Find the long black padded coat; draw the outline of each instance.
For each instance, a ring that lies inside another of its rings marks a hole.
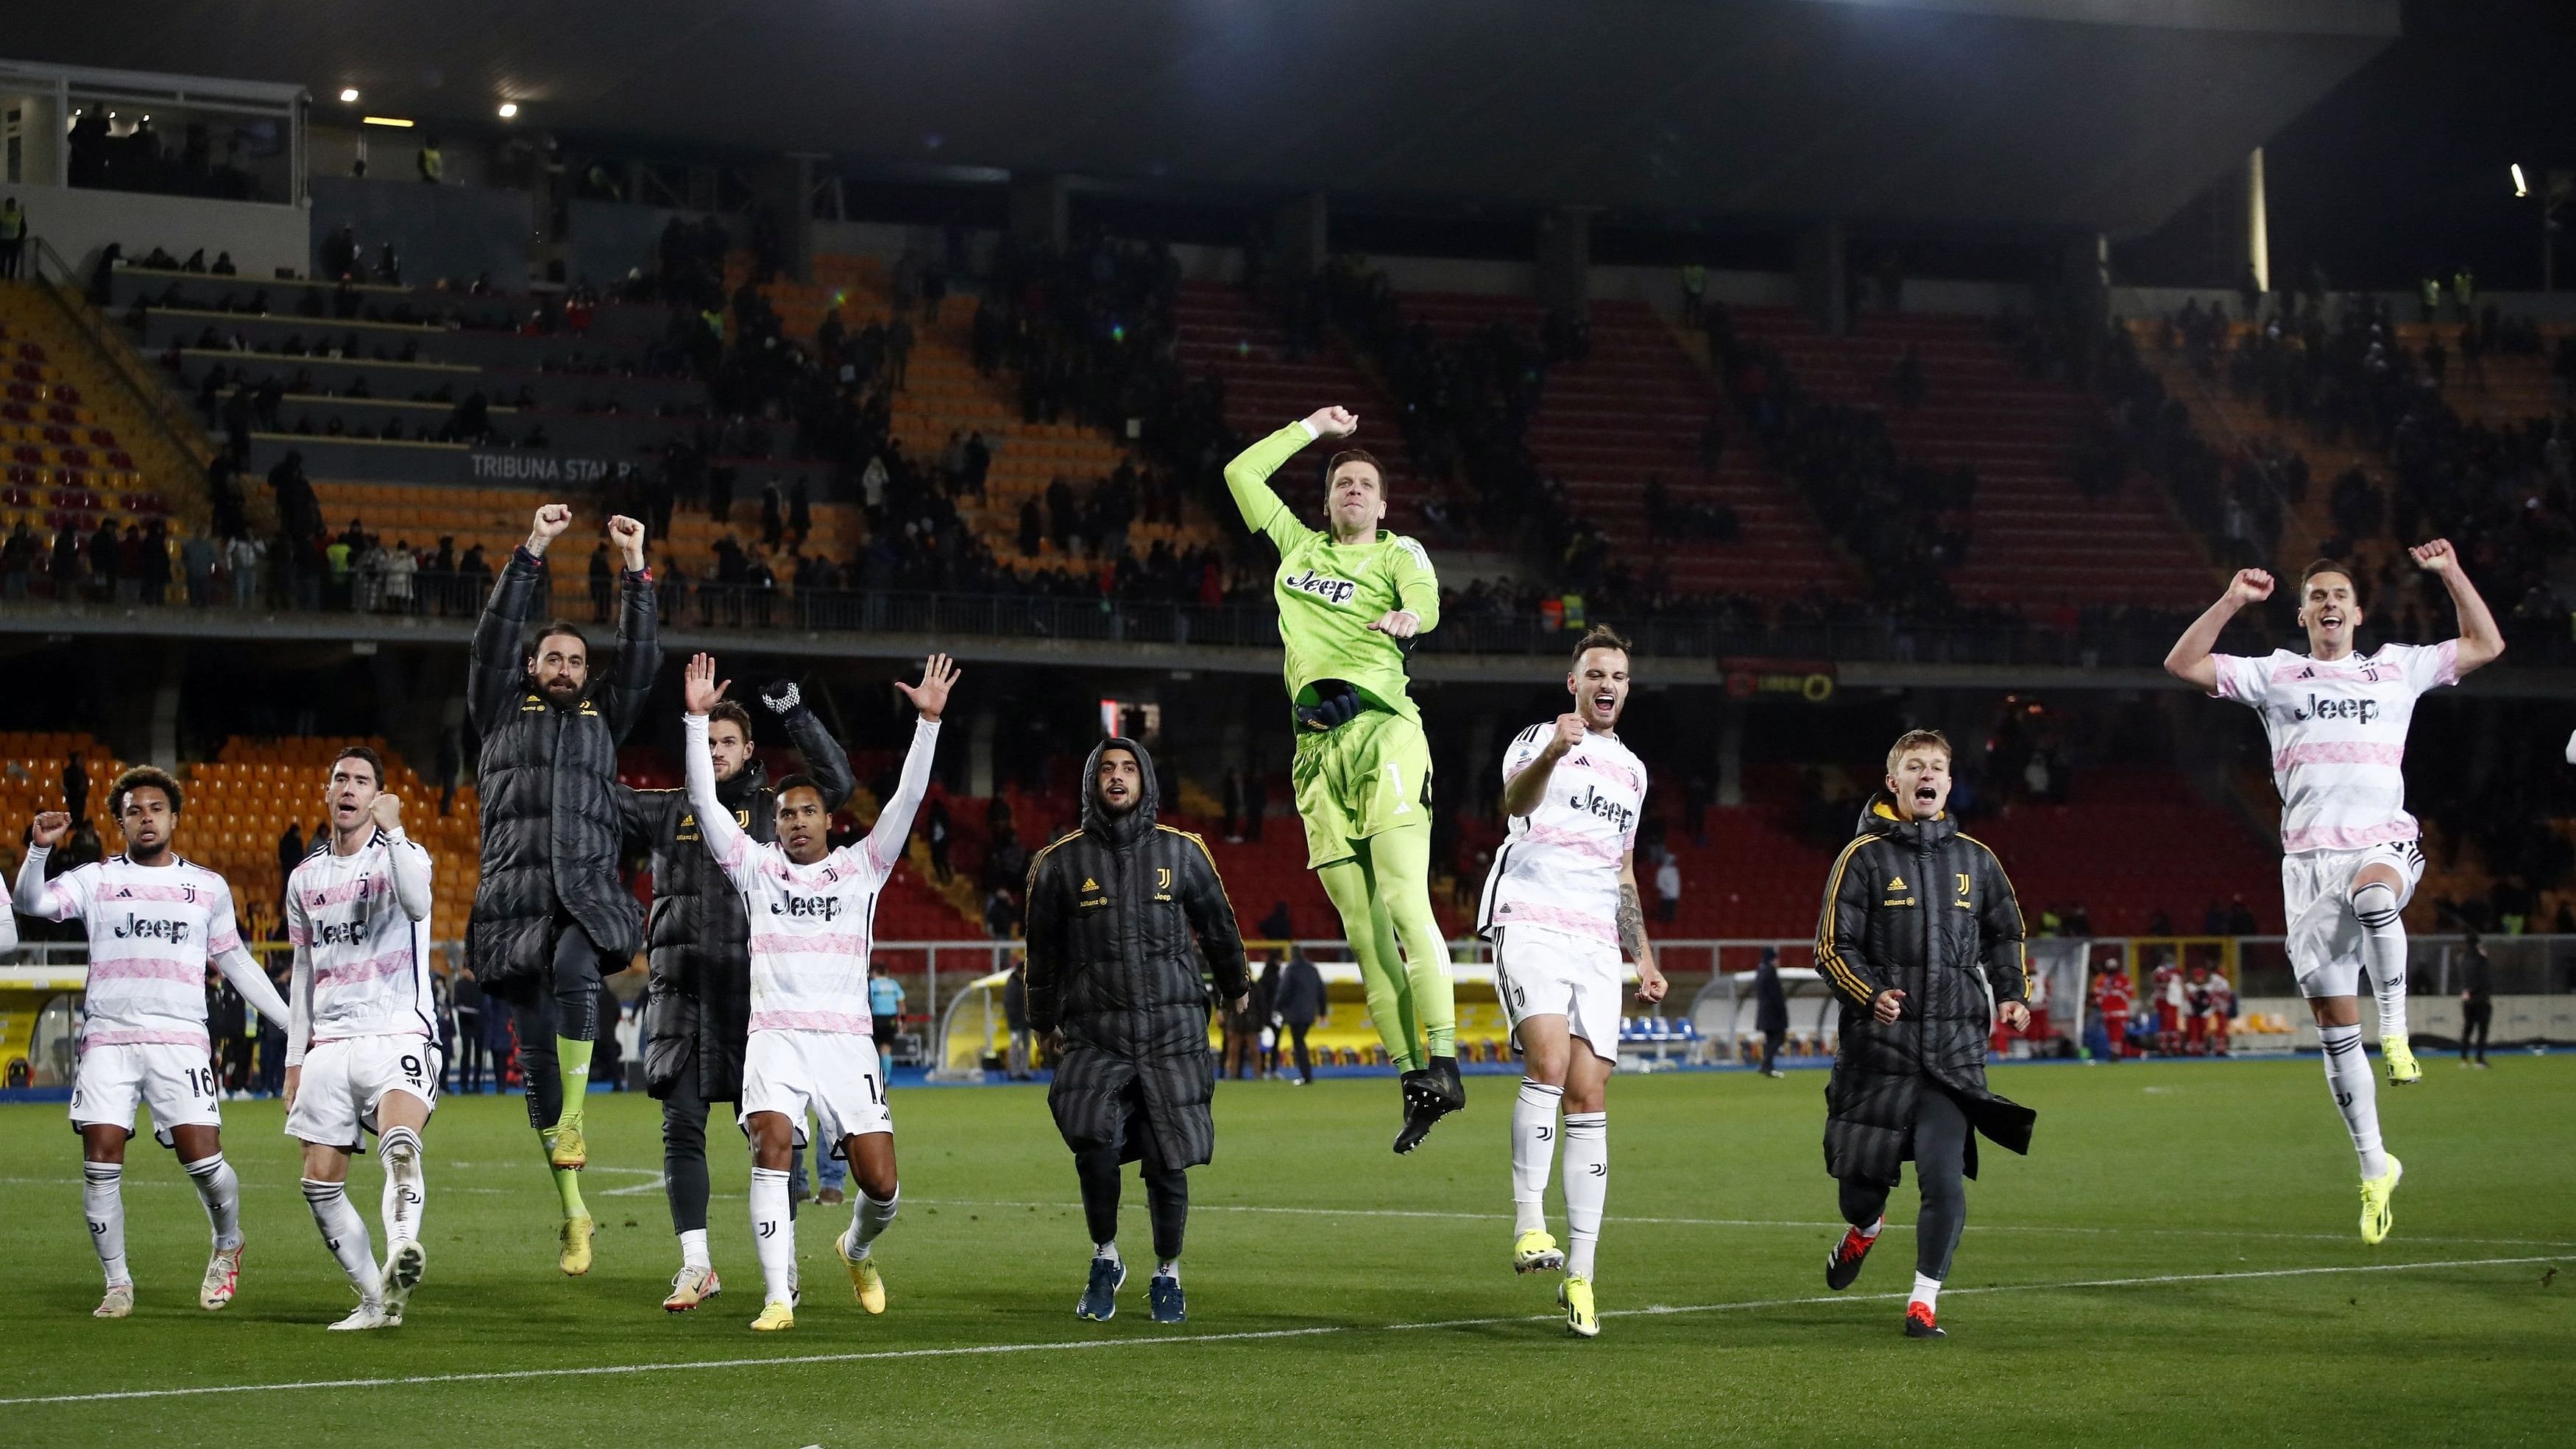
[[[642,945],[642,909],[618,877],[623,823],[616,792],[617,747],[641,717],[660,664],[655,590],[648,572],[625,575],[614,656],[591,658],[587,689],[569,705],[557,705],[532,684],[526,669],[532,627],[545,620],[549,594],[547,565],[516,548],[495,584],[472,641],[468,689],[470,719],[481,738],[477,782],[480,797],[481,871],[467,931],[467,965],[480,985],[505,999],[524,999],[552,971],[550,925],[559,902],[605,958],[623,965]]]
[[[2016,1153],[2027,1153],[2036,1113],[1988,1091],[1984,1066],[1991,1024],[1988,984],[1997,1002],[2029,1000],[2023,922],[2011,884],[1988,846],[1959,832],[1955,816],[1903,821],[1883,793],[1862,811],[1859,834],[1838,856],[1826,887],[1816,944],[1816,967],[1841,1000],[1839,1049],[1827,1088],[1826,1165],[1832,1177],[1893,1186],[1909,1156],[1917,1103],[1923,1090],[1944,1091],[1959,1103],[1976,1132]],[[1898,1021],[1881,1025],[1872,1012],[1875,998],[1890,987],[1905,992]],[[1976,1176],[1975,1134],[1967,1142],[1966,1175]]]
[[[715,864],[684,789],[618,788],[627,849],[649,848],[654,893],[647,928],[649,970],[643,1035],[647,1092],[656,1099],[669,1098],[685,1074],[694,1072],[700,1102],[738,1101],[749,1027],[749,923],[738,891]],[[846,753],[815,714],[800,702],[781,721],[822,793],[827,813],[839,810],[852,794],[854,778]],[[756,754],[732,779],[718,782],[717,794],[749,838],[761,844],[775,841],[775,790]]]
[[[1151,758],[1133,741],[1112,738],[1095,748],[1085,765],[1082,828],[1045,847],[1031,864],[1027,903],[1027,1003],[1031,1028],[1064,1033],[1048,1101],[1059,1131],[1074,1151],[1117,1145],[1122,1157],[1167,1171],[1211,1161],[1216,1060],[1208,1042],[1210,996],[1201,956],[1221,998],[1230,1004],[1248,989],[1237,919],[1201,837],[1155,822],[1159,794]],[[1100,804],[1095,781],[1103,750],[1115,747],[1133,752],[1142,776],[1140,800],[1126,813],[1113,816]]]

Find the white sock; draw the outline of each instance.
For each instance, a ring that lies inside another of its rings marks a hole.
[[[1159,1262],[1155,1276],[1169,1279],[1176,1283],[1179,1281],[1179,1263],[1177,1259],[1164,1259]]]
[[[425,1184],[421,1141],[416,1130],[405,1125],[386,1130],[379,1142],[385,1174],[380,1206],[390,1256],[393,1243],[419,1240],[425,1205]]]
[[[1123,1262],[1114,1240],[1095,1245],[1095,1259],[1104,1260],[1115,1264]]]
[[[900,1198],[900,1187],[886,1200],[880,1201],[870,1196],[862,1189],[853,1194],[856,1200],[849,1237],[851,1257],[858,1258],[867,1256],[870,1244],[879,1236],[897,1215]]]
[[[2407,986],[2406,978],[2408,943],[2396,895],[2387,885],[2375,882],[2355,890],[2352,899],[2355,914],[2363,928],[2362,957],[2377,1000],[2381,1037],[2404,1036],[2408,1031]]]
[[[2366,1179],[2381,1176],[2387,1169],[2375,1104],[2375,1078],[2357,1026],[2320,1027],[2323,1061],[2330,1092],[2345,1120],[2358,1156],[2361,1175]]]
[[[124,1212],[121,1196],[121,1163],[84,1162],[84,1210],[107,1285],[130,1284],[132,1280],[126,1256],[124,1237]]]
[[[1563,1120],[1563,1184],[1568,1230],[1566,1269],[1568,1276],[1593,1279],[1596,1246],[1606,1199],[1608,1160],[1605,1112],[1580,1114],[1567,1113]]]
[[[1523,1078],[1512,1111],[1513,1198],[1516,1215],[1516,1234],[1545,1229],[1544,1199],[1546,1187],[1554,1165],[1555,1137],[1562,1089]]]
[[[1885,1219],[1883,1214],[1865,1228],[1858,1228],[1852,1229],[1865,1241],[1874,1241],[1876,1237],[1880,1235],[1885,1225]]]
[[[756,1167],[752,1169],[749,1192],[751,1224],[765,1284],[766,1303],[794,1303],[796,1276],[794,1226],[789,1210],[788,1170]]]
[[[1919,1303],[1928,1310],[1937,1309],[1937,1300],[1943,1281],[1917,1272],[1910,1298],[1910,1303]]]
[[[183,1169],[195,1184],[207,1211],[216,1249],[238,1248],[243,1240],[240,1229],[239,1180],[219,1151],[210,1157],[182,1165]]]
[[[702,1229],[682,1230],[677,1234],[683,1258],[684,1268],[711,1268],[708,1234],[708,1230]]]
[[[344,1183],[305,1179],[301,1185],[327,1248],[332,1252],[350,1281],[366,1301],[375,1302],[379,1296],[379,1272],[372,1257],[367,1228],[360,1213],[347,1201]]]

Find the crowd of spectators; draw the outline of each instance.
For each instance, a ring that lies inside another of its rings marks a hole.
[[[219,143],[215,127],[204,120],[186,121],[173,147],[145,113],[126,125],[94,101],[76,110],[68,135],[68,179],[71,186],[239,200],[283,200],[262,194],[260,179],[250,167],[255,139],[246,127],[226,127]],[[273,152],[276,140],[271,134],[264,144]]]

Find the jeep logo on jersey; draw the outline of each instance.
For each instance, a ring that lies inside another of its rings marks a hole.
[[[1281,580],[1283,587],[1311,595],[1336,606],[1346,605],[1356,596],[1357,584],[1352,581],[1318,573],[1310,567],[1300,576]]]
[[[1567,797],[1568,808],[1612,822],[1623,831],[1629,828],[1633,820],[1634,812],[1631,807],[1616,802],[1601,795],[1596,787],[1587,787],[1581,795]]]
[[[322,925],[317,934],[318,943],[328,945],[354,945],[362,942],[364,931],[364,924],[357,920]]]
[[[789,895],[773,905],[773,913],[797,917],[815,917],[830,922],[836,915],[843,901],[837,896],[824,896],[806,897]]]
[[[116,938],[157,939],[179,944],[187,939],[188,929],[184,922],[176,920],[143,919],[129,914],[125,921],[114,927],[112,933]]]
[[[2348,720],[2364,724],[2372,723],[2378,712],[2378,701],[2363,699],[2348,699],[2320,698],[2312,692],[2305,707],[2293,709],[2292,720],[2304,722],[2313,719]]]

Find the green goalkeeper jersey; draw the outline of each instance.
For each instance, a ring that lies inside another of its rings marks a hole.
[[[1295,703],[1313,704],[1317,680],[1338,679],[1351,683],[1372,703],[1418,722],[1420,712],[1408,696],[1404,653],[1396,638],[1366,627],[1390,611],[1407,610],[1418,616],[1423,634],[1439,623],[1439,587],[1429,556],[1416,540],[1382,529],[1367,543],[1339,544],[1329,533],[1306,527],[1266,481],[1276,470],[1315,438],[1302,421],[1292,423],[1246,449],[1225,467],[1225,481],[1247,525],[1271,539],[1282,557],[1274,582],[1285,655],[1285,683]]]

